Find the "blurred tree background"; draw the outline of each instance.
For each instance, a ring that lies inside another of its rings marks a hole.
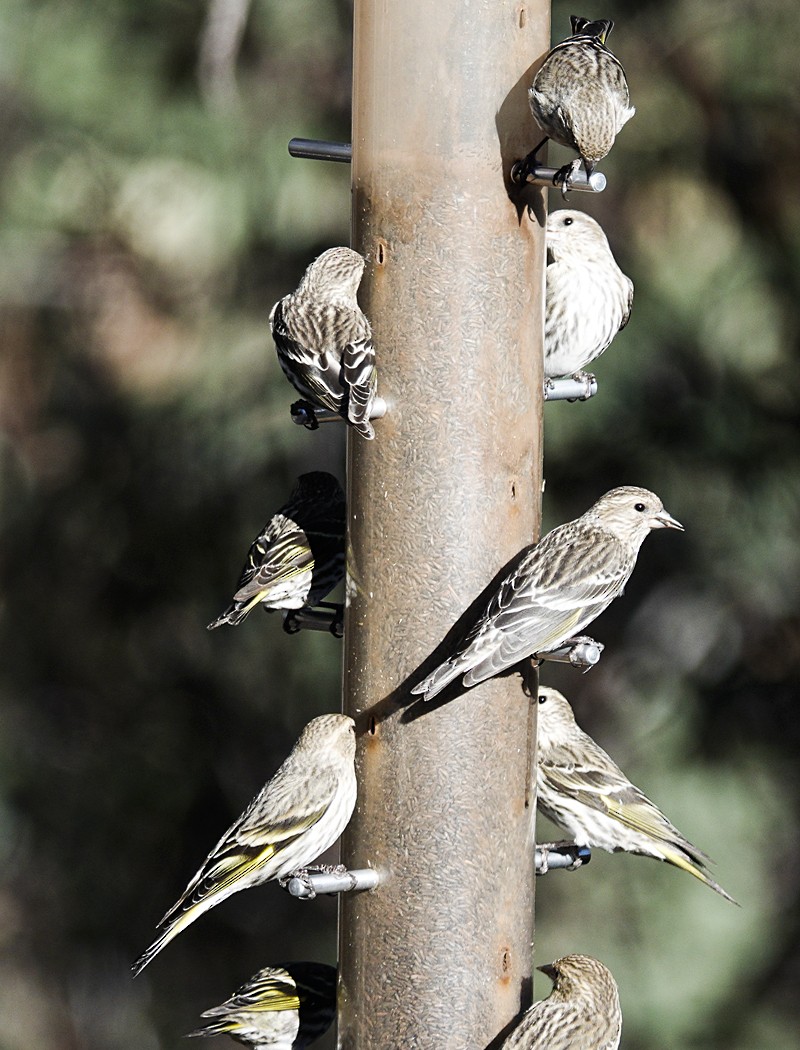
[[[279,617],[254,613],[241,629],[204,631],[229,600],[248,544],[305,469],[329,469],[343,479],[343,427],[308,434],[289,423],[290,390],[278,368],[266,324],[267,312],[320,250],[349,240],[349,172],[345,166],[294,161],[285,150],[292,135],[349,139],[351,5],[345,0],[216,0],[211,7],[178,0],[0,0],[0,332],[0,448],[2,592],[0,690],[0,1049],[117,1050],[178,1047],[199,1016],[263,965],[304,958],[335,962],[335,901],[303,905],[271,886],[235,896],[186,931],[133,983],[128,968],[209,848],[282,760],[307,719],[338,707],[341,647],[326,635],[284,636]],[[618,20],[611,46],[626,65],[637,112],[603,166],[610,188],[597,199],[575,193],[569,203],[598,217],[637,292],[632,321],[597,367],[601,395],[586,404],[546,407],[546,527],[581,513],[605,489],[629,482],[654,488],[688,531],[648,541],[626,595],[595,626],[607,652],[590,676],[547,666],[542,677],[572,698],[581,722],[690,838],[717,858],[717,878],[743,905],[737,910],[685,875],[650,861],[596,854],[587,871],[550,875],[537,886],[537,961],[573,951],[593,952],[611,967],[622,989],[625,1050],[781,1050],[799,1045],[800,895],[798,868],[800,713],[800,368],[796,309],[800,280],[797,12],[789,1],[616,2],[577,9],[558,1],[553,8],[554,39],[567,35],[570,13]],[[226,37],[238,14],[247,16],[234,67],[226,58]]]

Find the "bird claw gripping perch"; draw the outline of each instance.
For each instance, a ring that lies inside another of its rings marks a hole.
[[[588,670],[598,662],[605,646],[588,636],[580,636],[568,640],[556,650],[534,654],[534,659],[538,661],[546,660],[565,663]]]
[[[320,602],[318,606],[313,608],[306,606],[298,610],[287,610],[284,615],[283,628],[288,634],[295,634],[302,630],[327,631],[337,638],[342,638],[344,633],[343,616],[343,605],[334,603]]]
[[[564,168],[556,169],[525,158],[512,166],[510,174],[511,181],[521,188],[528,184],[539,186],[558,187],[564,180]],[[570,164],[565,168],[571,172],[568,182],[567,191],[573,190],[583,192],[598,193],[605,190],[607,183],[605,175],[596,170],[589,177],[583,169],[573,172]],[[562,195],[566,192],[562,186]]]
[[[550,870],[560,870],[574,871],[590,862],[591,858],[591,849],[587,846],[566,842],[539,844],[535,851],[535,872],[537,876],[544,875]]]
[[[378,872],[373,869],[360,869],[348,870],[342,865],[331,866],[323,865],[299,870],[280,880],[280,884],[293,896],[310,901],[320,894],[332,894],[373,889],[378,885],[379,879]]]
[[[318,409],[309,402],[301,399],[293,403],[290,410],[293,421],[298,425],[304,426],[306,429],[315,430],[319,428],[319,420],[316,413],[324,410]],[[339,414],[334,414],[337,418]]]
[[[321,423],[336,422],[346,422],[340,414],[330,409],[314,405],[307,401],[301,399],[293,403],[290,410],[293,422],[310,430],[316,430]],[[373,401],[372,408],[369,416],[370,420],[381,419],[386,415],[387,409],[386,401],[381,396],[376,396]]]

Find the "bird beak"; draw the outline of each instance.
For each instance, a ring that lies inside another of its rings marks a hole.
[[[556,972],[554,967],[550,964],[546,964],[541,966],[537,967],[537,970],[543,973],[549,977],[554,982],[556,978]]]
[[[656,528],[669,528],[676,529],[680,531],[685,531],[681,523],[671,516],[667,511],[662,509],[662,511],[655,515]]]

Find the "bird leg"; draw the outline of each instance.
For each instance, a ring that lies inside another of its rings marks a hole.
[[[278,879],[278,883],[284,890],[288,887],[290,882],[296,879],[301,882],[306,891],[302,896],[306,899],[313,899],[318,895],[314,887],[311,876],[315,874],[325,874],[341,876],[349,874],[346,866],[342,864],[328,865],[322,865],[310,865],[297,869]],[[354,880],[351,889],[355,886]]]
[[[547,135],[533,150],[529,152],[523,160],[517,162],[512,166],[511,173],[511,181],[518,185],[522,186],[526,183],[528,175],[532,174],[537,164],[537,154],[548,141]]]
[[[316,415],[315,407],[308,401],[302,399],[292,403],[290,411],[294,420],[302,425],[307,429],[312,430],[318,429],[319,425]]]
[[[569,163],[559,168],[553,177],[553,185],[557,187],[560,183],[562,187],[562,198],[566,199],[568,193],[571,187],[572,182],[579,170],[582,162],[580,155]]]
[[[587,863],[590,858],[590,853],[586,848],[577,846],[574,842],[567,840],[556,842],[536,844],[535,865],[535,872],[537,876],[546,874],[550,869],[550,854],[554,852],[559,863],[554,864],[554,868],[573,871]],[[569,859],[569,863],[563,863],[565,858]]]

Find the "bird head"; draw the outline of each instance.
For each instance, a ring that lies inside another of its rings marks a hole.
[[[572,709],[568,701],[558,690],[540,685],[538,693],[537,728],[537,740],[540,754],[544,754],[552,747],[570,737],[576,731],[576,723]]]
[[[353,719],[343,714],[327,714],[312,719],[304,728],[295,746],[296,750],[323,753],[327,752],[339,755],[346,760],[352,760],[355,754],[355,723]]]
[[[606,262],[611,253],[606,236],[600,225],[586,213],[570,209],[558,209],[548,215],[546,226],[546,244],[549,262],[572,258],[584,263],[598,261]]]
[[[563,999],[579,999],[595,1001],[599,1005],[605,1001],[618,1002],[618,990],[613,977],[608,969],[601,963],[592,957],[578,954],[571,954],[537,968],[552,980],[554,985],[550,998]]]
[[[365,266],[365,261],[360,254],[347,247],[335,247],[325,251],[309,265],[298,287],[298,294],[309,295],[324,301],[339,299],[355,301]]]
[[[651,530],[665,528],[676,529],[682,531],[684,526],[666,511],[659,497],[649,490],[633,486],[624,486],[609,491],[596,502],[589,513],[599,524],[623,541],[637,549]]]

